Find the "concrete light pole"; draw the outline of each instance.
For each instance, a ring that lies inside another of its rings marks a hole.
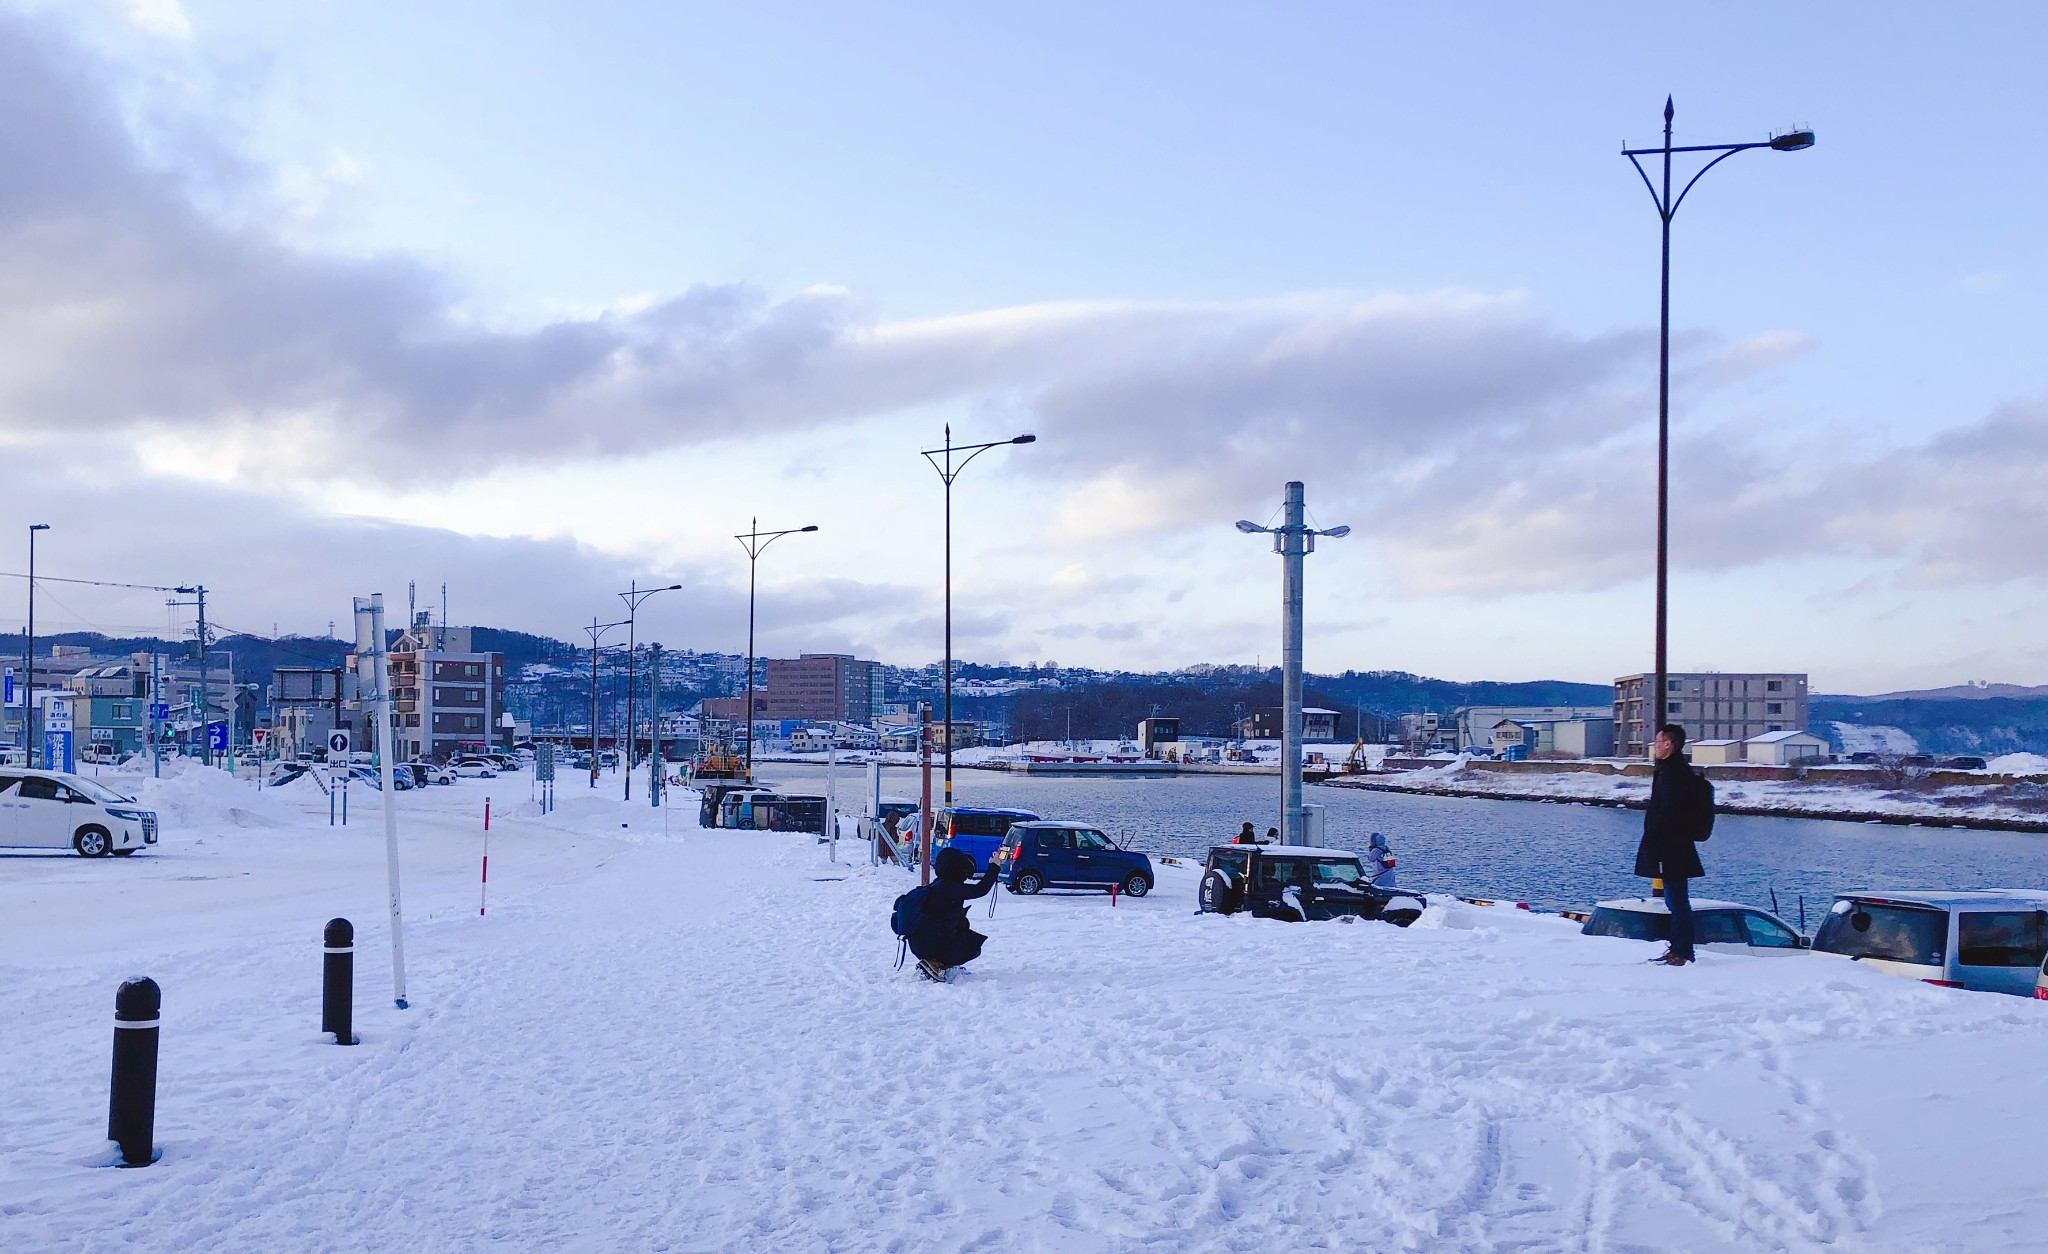
[[[25,628],[23,715],[23,735],[24,767],[35,766],[34,745],[35,715],[34,702],[34,606],[35,584],[35,543],[37,532],[51,529],[50,524],[31,524],[28,529],[28,549],[27,616]]]
[[[676,584],[642,590],[637,588],[637,580],[633,580],[629,591],[618,594],[628,607],[627,683],[626,732],[625,756],[622,760],[624,783],[623,800],[631,801],[631,783],[636,740],[635,715],[634,662],[636,650],[636,624],[637,610],[643,601],[660,592],[681,589],[682,585]]]
[[[1293,481],[1286,484],[1283,524],[1275,529],[1240,519],[1236,529],[1249,534],[1265,533],[1274,535],[1274,550],[1283,556],[1283,672],[1281,828],[1283,844],[1303,844],[1302,772],[1303,704],[1303,583],[1305,554],[1313,551],[1316,537],[1340,538],[1350,533],[1348,525],[1319,530],[1306,526],[1303,482]]]

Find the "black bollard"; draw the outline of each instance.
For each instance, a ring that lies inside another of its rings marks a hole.
[[[337,918],[329,921],[324,930],[324,953],[322,1031],[333,1034],[337,1045],[352,1045],[357,1042],[352,1029],[353,930],[349,920]]]
[[[117,992],[113,1042],[108,1139],[120,1145],[123,1167],[142,1167],[156,1161],[153,1134],[159,1040],[160,989],[152,979],[141,977],[125,981]]]

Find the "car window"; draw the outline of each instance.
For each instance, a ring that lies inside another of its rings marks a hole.
[[[1799,938],[1791,929],[1761,915],[1751,912],[1744,915],[1744,920],[1749,936],[1749,942],[1752,946],[1771,948],[1798,948]]]
[[[1362,871],[1360,865],[1354,861],[1346,860],[1325,860],[1314,863],[1312,869],[1313,881],[1319,883],[1356,884],[1362,879]]]
[[[1262,860],[1258,879],[1262,885],[1298,886],[1303,883],[1305,868],[1304,864],[1294,859],[1271,858]]]
[[[1723,943],[1748,944],[1748,936],[1737,913],[1723,910],[1712,910],[1696,913],[1695,918],[1695,943]]]
[[[106,788],[87,778],[81,777],[71,777],[64,781],[66,786],[92,800],[104,804],[118,804],[132,801],[133,799]]]
[[[1832,909],[1817,933],[1812,947],[1817,951],[1859,957],[1937,966],[1945,964],[1947,913],[1937,909],[1859,903],[1845,899]]]
[[[0,775],[0,794],[6,794],[21,782],[21,777]]]
[[[1958,959],[1964,965],[1998,967],[2039,967],[2043,960],[2043,914],[2038,911],[2018,912],[1963,912],[1958,917]]]
[[[1249,858],[1249,852],[1237,850],[1224,850],[1213,852],[1211,860],[1212,866],[1240,877],[1244,874]]]
[[[1669,915],[1665,913],[1603,907],[1595,909],[1582,930],[1584,935],[1621,937],[1636,940],[1668,940],[1670,931]]]
[[[19,799],[32,800],[60,800],[65,790],[54,780],[43,777],[31,776],[23,779],[16,795]]]
[[[1077,829],[1074,834],[1077,849],[1089,851],[1106,851],[1113,850],[1117,847],[1102,833],[1088,829]]]
[[[1071,833],[1063,829],[1042,829],[1037,834],[1036,847],[1042,850],[1064,850],[1072,847]]]

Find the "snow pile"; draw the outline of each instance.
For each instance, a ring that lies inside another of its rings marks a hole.
[[[493,817],[489,914],[478,914],[482,781],[402,795],[410,1011],[391,1005],[380,822],[328,829],[324,805],[290,803],[298,841],[218,826],[130,860],[16,857],[0,878],[1,951],[0,1249],[423,1249],[1013,1250],[2026,1249],[2048,1225],[2032,1152],[2048,1102],[2035,1078],[2048,1038],[2048,1004],[1938,989],[1802,950],[1762,958],[1715,953],[1682,970],[1645,964],[1651,945],[1586,937],[1558,917],[1445,900],[1407,931],[1375,923],[1295,925],[1194,913],[1191,872],[1139,900],[1067,893],[973,903],[988,954],[945,988],[893,969],[888,903],[914,880],[899,870],[827,857],[810,837],[697,831],[679,809],[668,841],[638,841],[649,811],[587,790],[544,818]],[[109,1002],[119,980],[142,970],[165,988],[155,1167],[102,1171]],[[338,913],[358,923],[356,1048],[328,1044],[318,1035],[319,924]]]
[[[1985,765],[1988,773],[2015,776],[2048,775],[2048,757],[2031,753],[2020,752],[2001,756],[1991,760]]]
[[[1837,735],[1844,754],[1865,752],[1882,754],[1911,755],[1919,752],[1917,739],[1903,729],[1888,725],[1865,725],[1836,721],[1831,724]]]
[[[163,830],[228,827],[247,828],[278,828],[298,822],[298,812],[249,780],[237,780],[223,770],[206,766],[195,759],[174,758],[163,761],[161,779],[152,775],[144,762],[140,774],[103,775],[97,782],[136,799],[144,807],[157,812]]]

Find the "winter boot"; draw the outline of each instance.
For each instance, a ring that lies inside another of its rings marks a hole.
[[[948,982],[949,968],[940,966],[928,960],[920,959],[917,965],[920,975],[925,979],[932,982],[943,983]]]

